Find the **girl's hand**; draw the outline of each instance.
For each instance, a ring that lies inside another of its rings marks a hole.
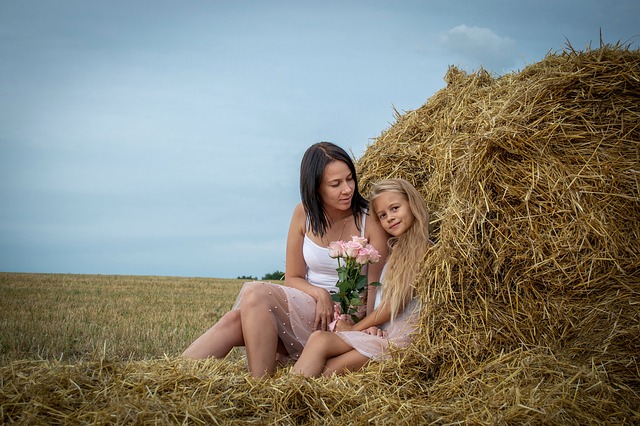
[[[312,295],[316,300],[316,315],[313,327],[314,330],[321,330],[326,331],[329,324],[334,320],[334,303],[328,291],[327,290],[318,288],[316,294]]]
[[[367,329],[363,330],[364,333],[375,336],[382,337],[386,337],[387,334],[386,331],[382,330],[375,326],[372,326]]]

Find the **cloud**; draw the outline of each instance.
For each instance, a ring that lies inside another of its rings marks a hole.
[[[448,31],[441,33],[439,39],[441,46],[460,57],[463,66],[470,66],[477,69],[480,66],[490,71],[501,72],[514,64],[516,57],[516,50],[517,44],[514,39],[507,37],[501,37],[488,28],[476,27],[475,26],[469,27],[463,24],[450,29]]]

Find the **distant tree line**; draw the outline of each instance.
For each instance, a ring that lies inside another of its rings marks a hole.
[[[266,274],[260,279],[264,281],[273,280],[284,280],[284,272],[277,270],[276,271],[269,273]],[[249,276],[243,275],[237,277],[238,279],[247,280],[258,280],[258,278],[253,276]]]

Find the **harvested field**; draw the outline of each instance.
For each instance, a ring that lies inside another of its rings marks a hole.
[[[570,47],[518,72],[495,78],[482,70],[470,75],[451,67],[445,77],[447,85],[419,109],[398,115],[396,123],[379,135],[358,162],[364,194],[375,180],[392,177],[407,178],[422,192],[433,215],[433,236],[436,243],[425,260],[415,285],[424,307],[420,332],[410,350],[385,363],[342,377],[303,379],[280,369],[272,379],[251,380],[241,359],[199,362],[182,360],[173,355],[148,359],[113,359],[98,354],[73,363],[51,360],[14,360],[0,368],[0,419],[3,423],[54,424],[70,423],[303,424],[458,424],[640,424],[640,150],[640,52],[621,45],[605,45],[593,50],[576,51]]]

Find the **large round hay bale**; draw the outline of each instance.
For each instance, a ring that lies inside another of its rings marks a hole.
[[[447,87],[437,93],[423,107],[397,116],[397,122],[375,139],[358,163],[361,183],[366,194],[372,182],[389,177],[402,177],[412,182],[424,196],[433,214],[433,237],[436,241],[424,264],[416,286],[425,308],[418,343],[403,367],[436,384],[434,407],[443,398],[466,400],[464,406],[474,408],[474,400],[488,392],[461,388],[481,380],[481,387],[512,383],[507,394],[535,389],[549,400],[536,409],[564,411],[566,418],[605,419],[621,407],[627,421],[640,408],[640,51],[616,44],[578,53],[569,46],[563,53],[550,54],[543,61],[496,79],[483,70],[470,74],[451,67],[445,77]],[[511,406],[515,397],[499,399],[495,406]],[[475,409],[489,409],[477,400]]]

